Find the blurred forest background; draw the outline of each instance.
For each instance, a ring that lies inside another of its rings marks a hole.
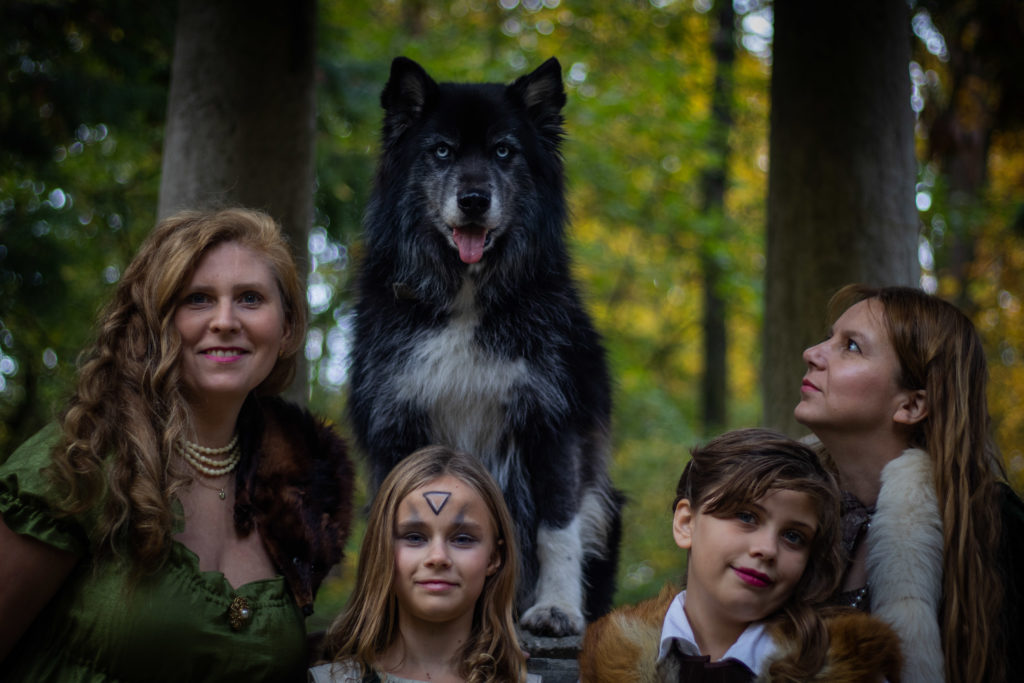
[[[352,274],[360,253],[360,220],[373,175],[380,120],[379,95],[395,55],[416,58],[436,79],[509,81],[555,55],[562,63],[568,95],[565,154],[572,208],[571,251],[588,307],[605,338],[616,382],[614,480],[629,496],[617,603],[637,601],[682,572],[682,554],[671,541],[669,507],[689,447],[724,429],[758,424],[763,418],[760,391],[770,94],[773,59],[773,6],[762,0],[736,0],[725,8],[709,0],[321,0],[316,6],[316,106],[314,215],[309,233],[309,303],[314,314],[307,344],[310,406],[347,432],[344,411]],[[73,379],[76,355],[89,338],[97,311],[156,218],[176,21],[175,3],[116,0],[43,1],[7,0],[0,6],[0,405],[0,452],[8,452],[57,413]],[[908,98],[915,117],[921,285],[959,304],[974,318],[987,344],[992,372],[991,403],[995,433],[1017,490],[1024,484],[1024,152],[1024,6],[1013,0],[912,1],[906,40],[913,41]],[[320,627],[345,600],[361,533],[357,528],[341,578],[326,584],[314,621]],[[717,306],[725,336],[707,337],[704,311]],[[799,376],[794,376],[792,394],[769,399],[789,406],[799,399]],[[843,88],[844,74],[837,72],[820,87]],[[717,382],[723,396],[709,400],[706,387]]]

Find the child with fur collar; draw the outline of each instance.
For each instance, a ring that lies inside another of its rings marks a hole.
[[[727,683],[760,680],[899,680],[900,657],[897,639],[889,628],[865,615],[835,612],[825,615],[815,609],[836,587],[842,565],[838,542],[839,493],[836,482],[809,448],[769,430],[752,429],[730,432],[695,450],[680,479],[673,509],[673,535],[678,546],[688,551],[687,590],[676,595],[667,587],[658,598],[638,606],[615,611],[587,629],[580,659],[581,681],[720,681]]]

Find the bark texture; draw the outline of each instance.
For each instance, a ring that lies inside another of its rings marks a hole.
[[[824,3],[806,2],[775,3],[767,242],[763,376],[764,424],[796,435],[805,431],[791,418],[804,368],[801,351],[822,337],[831,321],[824,320],[827,300],[842,284],[851,283],[918,285],[920,273],[917,257],[918,225],[914,196],[916,173],[909,65],[911,38],[908,6],[900,2]]]
[[[303,277],[308,270],[307,239],[313,215],[315,107],[315,0],[296,0],[292,2],[179,0],[158,212],[160,219],[182,209],[242,206],[266,210],[284,227]],[[301,367],[290,394],[297,400],[305,399],[306,373]]]
[[[729,238],[729,226],[725,211],[725,197],[729,173],[729,131],[732,124],[733,68],[735,57],[735,15],[732,0],[718,0],[715,13],[719,22],[713,38],[712,50],[715,60],[715,75],[712,96],[712,131],[709,143],[711,165],[703,171],[701,178],[702,213],[717,217],[719,230],[714,242],[726,243]],[[716,257],[716,244],[703,246],[700,260],[704,290],[704,305],[702,325],[703,344],[705,360],[701,391],[702,419],[705,435],[717,434],[727,422],[728,381],[727,346],[727,302],[721,291],[723,284],[723,270]]]

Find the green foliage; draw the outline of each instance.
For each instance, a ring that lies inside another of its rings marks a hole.
[[[671,540],[669,507],[690,447],[700,439],[697,389],[701,371],[699,246],[725,273],[721,291],[728,302],[730,427],[759,422],[758,385],[766,187],[769,63],[742,49],[737,53],[729,160],[709,158],[713,17],[682,1],[600,3],[587,0],[321,0],[319,8],[317,154],[312,289],[316,293],[310,346],[312,405],[343,431],[346,336],[351,314],[351,265],[359,260],[360,220],[372,183],[381,113],[378,100],[393,57],[404,54],[421,62],[437,79],[510,81],[553,55],[562,62],[568,93],[565,154],[574,219],[570,232],[574,268],[609,352],[615,384],[613,479],[628,496],[617,603],[636,602],[683,574],[683,555]],[[172,46],[175,3],[140,3],[123,0],[8,0],[0,5],[0,327],[0,452],[7,452],[54,415],[70,387],[75,356],[87,340],[99,306],[154,220]],[[991,350],[994,427],[1018,489],[1024,485],[1024,417],[1020,413],[1024,383],[1024,230],[1024,144],[1018,126],[992,136],[988,185],[970,197],[954,194],[938,165],[924,167],[921,189],[932,196],[923,233],[937,260],[931,271],[938,289],[968,305]],[[310,629],[324,628],[350,592],[363,524],[358,518],[344,565],[321,591]],[[922,129],[950,97],[950,65],[918,49],[926,100]],[[723,160],[730,166],[725,215],[698,211],[700,173]],[[957,3],[928,2],[940,28],[955,26]],[[1020,57],[991,40],[972,42],[991,60],[1008,53],[1005,65]],[[971,247],[966,271],[961,269],[953,238]],[[1017,94],[1016,68],[999,92]],[[1001,122],[1013,110],[1004,95]],[[758,7],[753,3],[736,3],[740,13]]]
[[[165,109],[173,18],[165,3],[142,5],[122,1],[40,2],[11,0],[0,7],[0,72],[6,81],[0,99],[0,450],[8,451],[51,418],[66,396],[77,354],[87,340],[99,306],[153,220],[160,162],[161,130]]]
[[[725,215],[705,216],[697,210],[699,177],[706,165],[723,161],[707,158],[713,59],[709,51],[713,18],[683,3],[510,2],[455,0],[448,2],[367,2],[321,3],[318,174],[318,221],[351,259],[359,259],[358,216],[369,192],[381,114],[379,99],[393,56],[416,58],[438,81],[485,80],[508,82],[555,55],[561,61],[568,91],[565,155],[573,217],[570,235],[574,266],[589,308],[607,344],[615,381],[613,480],[627,495],[618,602],[633,602],[654,593],[664,581],[680,579],[684,556],[670,538],[670,503],[689,450],[702,432],[696,404],[701,365],[699,244],[722,266],[733,343],[729,349],[732,425],[755,425],[759,415],[757,382],[763,249],[768,69],[762,61],[741,50],[735,66],[735,126],[730,132],[733,153]],[[313,322],[323,337],[344,331],[350,308],[350,274],[348,269],[331,274],[332,301]],[[323,379],[312,388],[315,408],[341,419],[344,390]],[[348,569],[326,585],[318,612],[335,600],[341,606],[353,575]],[[335,359],[324,342],[313,371],[322,379]]]
[[[989,405],[994,436],[1003,456],[1011,482],[1018,491],[1024,490],[1024,413],[1020,410],[1024,375],[1024,343],[1021,298],[1024,294],[1024,233],[1024,109],[1020,106],[1024,93],[1020,76],[1024,51],[1000,49],[1000,45],[1018,44],[1024,37],[1024,6],[1019,3],[988,3],[927,0],[914,12],[913,27],[917,37],[911,71],[918,122],[918,157],[923,159],[918,185],[926,286],[960,306],[975,322],[986,346],[990,371]]]
[[[351,265],[359,260],[360,220],[372,183],[381,115],[378,98],[395,55],[417,58],[437,79],[510,81],[554,55],[562,62],[568,93],[565,155],[574,220],[570,232],[575,267],[589,307],[607,344],[616,384],[613,476],[627,496],[619,601],[636,601],[682,573],[682,553],[671,543],[668,507],[689,449],[699,437],[696,390],[701,370],[698,244],[706,247],[725,271],[724,291],[730,306],[730,380],[734,425],[750,425],[758,419],[757,374],[765,169],[768,71],[764,63],[741,50],[736,67],[736,100],[726,215],[706,216],[697,211],[697,180],[711,160],[706,153],[713,63],[709,48],[712,19],[686,3],[592,3],[581,0],[506,2],[466,0],[408,2],[360,0],[342,3],[323,0],[319,8],[316,216],[310,242],[315,269],[310,280],[314,314],[310,338],[311,404],[344,431],[345,341],[351,313]],[[7,82],[0,96],[0,307],[0,449],[7,451],[50,418],[67,395],[76,354],[87,341],[99,307],[154,219],[173,35],[173,17],[166,3],[142,4],[111,0],[52,3],[21,0],[0,8],[0,59]],[[350,590],[362,528],[356,528],[341,576],[326,584],[311,627],[323,627]]]
[[[562,62],[568,93],[565,153],[572,209],[571,250],[587,304],[606,342],[615,382],[613,480],[628,495],[617,602],[636,602],[683,574],[683,555],[670,539],[670,504],[690,447],[701,438],[697,390],[702,369],[700,249],[723,270],[722,296],[728,302],[730,427],[759,422],[758,384],[766,190],[769,63],[743,49],[736,54],[729,160],[715,159],[707,152],[714,62],[710,48],[714,17],[685,1],[595,3],[584,0],[349,0],[320,0],[315,221],[310,243],[312,254],[311,404],[347,432],[344,416],[345,357],[351,314],[351,277],[360,252],[360,220],[372,184],[381,113],[379,98],[393,57],[404,54],[421,62],[438,80],[512,80],[554,55]],[[87,341],[99,307],[154,220],[173,36],[173,3],[130,3],[125,0],[8,0],[0,10],[0,231],[0,452],[7,452],[58,411],[72,380],[75,356]],[[1024,486],[1024,420],[1018,409],[1024,384],[1022,194],[1024,183],[1024,142],[1017,126],[991,136],[989,183],[969,197],[950,191],[946,174],[936,163],[923,168],[920,188],[932,198],[922,232],[936,259],[929,272],[938,290],[969,308],[991,349],[994,427],[1017,487]],[[361,518],[350,540],[346,564],[324,585],[310,628],[324,628],[350,591],[362,532]],[[938,118],[933,108],[950,101],[950,65],[920,50],[923,130]],[[699,180],[706,167],[729,164],[725,214],[699,212]],[[950,3],[927,3],[943,30],[957,18]],[[737,3],[738,11],[756,10],[756,3]],[[965,269],[960,244],[970,247]],[[1001,92],[1017,93],[1011,78]]]

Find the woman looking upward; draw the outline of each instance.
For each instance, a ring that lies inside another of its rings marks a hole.
[[[890,623],[901,637],[905,659],[904,681],[998,681],[1024,669],[1019,644],[1022,625],[1020,575],[1024,568],[1024,505],[1005,483],[1005,472],[990,437],[986,397],[987,367],[979,335],[966,315],[945,301],[912,288],[850,285],[840,290],[830,302],[832,326],[826,339],[802,354],[807,366],[794,416],[820,440],[825,456],[833,462],[846,495],[843,504],[844,535],[850,559],[838,600],[871,611]]]

